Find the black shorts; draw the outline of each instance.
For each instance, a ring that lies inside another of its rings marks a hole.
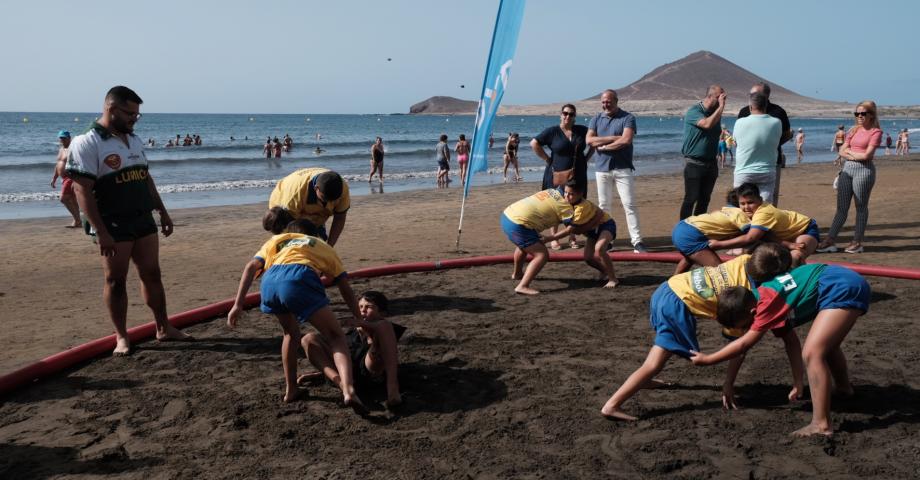
[[[116,242],[134,241],[152,234],[156,234],[157,230],[157,225],[153,217],[150,211],[133,215],[104,216],[102,218],[108,232]]]
[[[346,342],[349,350],[352,363],[353,375],[356,380],[378,380],[382,378],[375,375],[367,369],[365,359],[370,350],[370,346],[356,329],[351,329],[346,332]],[[401,325],[391,322],[397,342],[405,332],[407,328]]]

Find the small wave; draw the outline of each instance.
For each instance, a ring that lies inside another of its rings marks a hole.
[[[272,179],[264,180],[243,180],[174,184],[158,185],[157,190],[161,193],[174,193],[235,190],[250,189],[265,189],[272,188],[276,185],[278,180]],[[50,192],[31,192],[0,194],[0,203],[11,203],[58,200],[60,194],[56,191]],[[435,170],[394,173],[387,173],[387,181],[393,181],[435,178],[437,174]],[[347,174],[342,176],[348,183],[363,182],[367,180],[367,174]],[[534,172],[543,171],[544,167],[521,167],[521,172]],[[494,167],[487,171],[492,174],[499,174],[503,171],[501,167]],[[460,171],[456,169],[451,171],[451,176],[456,176]]]

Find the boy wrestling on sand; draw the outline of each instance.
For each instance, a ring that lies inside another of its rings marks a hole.
[[[300,394],[297,384],[297,350],[301,340],[299,323],[309,322],[324,336],[331,350],[334,362],[341,378],[339,385],[342,391],[344,404],[359,413],[365,413],[366,409],[355,393],[349,350],[340,326],[330,307],[320,275],[328,277],[335,283],[354,318],[351,325],[357,327],[367,326],[360,313],[341,261],[333,248],[316,236],[317,228],[307,220],[297,220],[288,225],[287,233],[272,236],[244,267],[234,305],[228,315],[227,325],[234,329],[243,310],[244,299],[255,277],[263,272],[261,284],[261,312],[276,315],[283,330],[282,359],[286,387],[284,402],[294,402]]]
[[[871,292],[868,283],[857,273],[844,267],[820,264],[807,264],[760,285],[754,292],[740,288],[729,288],[719,295],[718,321],[726,327],[748,329],[744,335],[712,354],[692,352],[691,361],[696,365],[710,365],[742,356],[762,338],[768,330],[781,337],[801,325],[812,322],[800,359],[793,365],[795,384],[789,398],[802,393],[801,371],[802,357],[806,365],[812,399],[813,415],[810,424],[794,432],[795,436],[830,435],[834,432],[830,419],[830,405],[832,393],[850,397],[854,392],[849,380],[846,359],[840,347],[856,320],[868,310]]]
[[[365,325],[348,331],[346,337],[351,356],[353,375],[359,382],[363,380],[373,382],[385,379],[387,395],[386,406],[391,409],[402,403],[398,379],[398,340],[407,328],[391,322],[386,319],[388,312],[388,299],[383,293],[375,291],[367,291],[358,299],[358,309]],[[336,385],[341,385],[341,380],[330,343],[321,334],[309,333],[300,340],[310,362],[318,371],[298,377],[298,383],[302,383],[324,376]]]
[[[656,333],[653,345],[643,365],[632,374],[628,378],[603,406],[601,414],[610,419],[633,421],[636,417],[626,414],[620,407],[640,390],[658,385],[654,378],[663,368],[673,353],[690,360],[692,353],[699,351],[696,329],[698,318],[717,319],[718,294],[732,287],[740,287],[749,291],[752,287],[751,280],[763,281],[789,269],[789,255],[782,256],[777,253],[782,247],[776,244],[763,244],[755,249],[751,255],[743,255],[714,267],[702,267],[672,277],[658,288],[651,298],[650,313],[650,323]],[[723,386],[723,406],[733,407],[733,382],[741,363],[737,359],[729,366]]]

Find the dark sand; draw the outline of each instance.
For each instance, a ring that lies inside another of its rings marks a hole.
[[[339,405],[339,392],[328,385],[310,386],[308,398],[288,406],[281,403],[280,329],[271,317],[248,311],[237,331],[227,330],[220,319],[186,329],[200,340],[181,344],[145,343],[128,359],[100,358],[0,399],[0,478],[96,477],[115,474],[127,478],[796,478],[913,478],[920,469],[920,390],[916,282],[869,277],[874,301],[844,343],[857,396],[831,405],[836,437],[798,440],[787,435],[810,420],[809,402],[787,403],[790,374],[781,342],[768,336],[750,354],[737,383],[743,410],[724,413],[719,400],[724,366],[699,368],[675,358],[661,376],[675,387],[643,392],[624,406],[642,419],[636,424],[611,423],[599,415],[601,405],[646,356],[653,335],[648,324],[648,300],[655,287],[672,272],[671,264],[615,263],[623,284],[615,290],[600,290],[583,264],[549,264],[534,285],[545,293],[535,299],[513,295],[509,265],[354,281],[357,290],[380,289],[392,297],[394,320],[410,328],[401,345],[401,378],[406,404],[397,415],[381,410],[379,389],[362,394],[376,410],[365,420]],[[2,275],[3,363],[8,369],[110,331],[98,294],[100,274],[92,249],[48,219],[2,223],[4,247],[14,247],[31,237],[33,247],[8,260]],[[243,264],[265,237],[254,224],[239,219],[257,217],[263,206],[173,212],[179,236],[164,241],[163,265],[172,313],[232,296]],[[456,191],[417,192],[357,199],[341,250],[348,268],[403,261],[452,257]],[[917,181],[920,170],[916,162],[881,162],[866,255],[818,255],[812,258],[918,267]],[[464,247],[474,255],[511,252],[494,219],[503,206],[529,193],[531,185],[488,188],[474,199]],[[828,165],[786,169],[787,207],[811,213],[826,230],[833,208]],[[643,178],[640,209],[650,243],[664,252],[677,207],[679,177]],[[713,321],[700,321],[702,347],[710,352],[724,344]],[[135,289],[131,292],[133,325],[149,320]],[[420,201],[427,205],[426,216],[406,215]],[[332,291],[336,311],[345,314],[337,291]]]

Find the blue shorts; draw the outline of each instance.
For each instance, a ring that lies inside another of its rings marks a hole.
[[[330,303],[321,280],[315,271],[306,265],[298,264],[272,265],[262,277],[260,290],[261,294],[261,311],[270,314],[282,314],[289,313],[294,315],[300,323],[307,322],[313,314]]]
[[[812,219],[809,223],[804,233],[806,235],[812,236],[819,243],[821,242],[819,228],[816,220]]]
[[[705,249],[709,248],[709,239],[696,227],[683,220],[672,229],[672,242],[681,254],[688,256]]]
[[[726,142],[722,141],[721,140],[718,144],[718,149],[720,153],[725,153],[727,150],[727,146]]]
[[[868,311],[871,293],[869,285],[862,276],[850,269],[835,265],[827,265],[818,277],[818,293],[817,306],[818,310],[835,309],[856,309],[864,313]]]
[[[650,322],[652,327],[656,332],[654,344],[668,351],[682,356],[686,358],[690,358],[690,350],[700,351],[696,334],[696,319],[687,306],[673,291],[665,281],[655,292],[651,298],[650,311]]]
[[[510,241],[523,250],[535,244],[540,243],[540,235],[537,231],[515,223],[508,218],[503,212],[500,217],[502,229]]]
[[[614,220],[610,219],[598,225],[595,229],[589,231],[584,234],[587,238],[596,239],[600,237],[601,233],[605,231],[610,232],[612,237],[611,240],[616,239],[616,225]]]

